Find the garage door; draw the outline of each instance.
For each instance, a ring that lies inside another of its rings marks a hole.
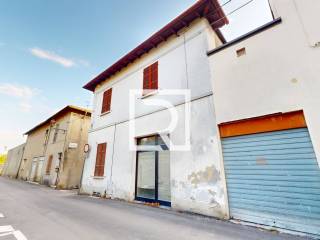
[[[252,134],[240,136],[223,138],[222,142],[230,210],[230,214],[232,218],[281,228],[320,235],[320,172],[307,128],[297,128],[299,129],[284,130],[265,133]]]

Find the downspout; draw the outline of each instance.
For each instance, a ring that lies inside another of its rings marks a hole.
[[[52,129],[52,125],[50,122],[50,126],[48,134],[47,139],[45,139],[45,146],[43,152],[44,161],[43,164],[45,170],[46,166],[44,166],[45,160],[45,158],[49,142]],[[44,184],[43,183],[43,174],[41,173],[40,183]],[[43,169],[42,171],[44,171]]]
[[[15,179],[18,179],[19,174],[23,159],[24,155],[24,153],[27,142],[26,142],[23,147],[23,149],[20,161],[17,173],[16,174]],[[28,138],[27,139],[28,141]]]
[[[81,192],[82,182],[84,169],[85,163],[86,157],[87,159],[87,155],[85,152],[84,156],[83,163],[81,170],[81,173],[79,185],[78,194],[82,193]],[[86,111],[83,117],[83,121],[85,124],[85,120],[87,119],[85,119],[87,115],[87,111]],[[80,141],[78,142],[81,142],[81,138],[83,129],[81,125]],[[79,151],[79,159],[80,157],[81,151],[80,153]]]
[[[113,148],[112,153],[111,166],[110,181],[109,179],[110,183],[110,184],[114,185],[113,184],[112,180],[113,170],[114,154],[114,152],[116,141],[116,130],[117,124],[115,124],[114,129],[113,143],[113,147],[111,148]],[[111,197],[113,194],[113,187],[112,185],[111,192]]]
[[[65,154],[67,142],[67,138],[69,127],[71,120],[72,113],[70,113],[70,117],[68,123],[67,121],[67,126],[65,132],[65,136],[64,145],[62,153],[64,159],[66,157]],[[62,156],[60,160],[59,158],[59,162],[58,169],[59,167],[57,174],[55,186],[55,189],[57,189],[59,181],[60,181],[59,177],[60,177],[61,166],[62,158]]]
[[[25,144],[23,148],[23,153],[22,154],[20,163],[18,169],[17,173],[15,178],[18,179],[19,177],[20,172],[22,163],[23,162],[25,149],[27,145],[28,140],[28,136]]]

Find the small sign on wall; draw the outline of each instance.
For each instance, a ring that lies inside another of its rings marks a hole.
[[[70,142],[69,144],[69,148],[70,148],[74,149],[78,147],[78,145],[79,144],[75,143]]]

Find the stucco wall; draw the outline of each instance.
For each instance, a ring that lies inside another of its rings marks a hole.
[[[53,141],[54,133],[56,125],[52,126],[47,148],[45,152],[45,162],[42,173],[43,177],[42,183],[48,185],[55,185],[57,181],[59,188],[75,188],[79,186],[83,165],[84,157],[83,146],[87,143],[88,131],[90,124],[90,116],[77,113],[70,112],[62,117],[56,120],[56,124],[59,124],[59,129],[56,142],[54,144]],[[53,157],[50,174],[46,174],[46,168],[50,154]],[[60,167],[59,174],[55,172],[55,167]],[[59,159],[59,153],[63,153],[60,161]],[[75,146],[71,147],[70,148],[70,143]]]
[[[23,158],[20,169],[19,168],[19,173],[18,177],[25,180],[29,180],[29,177],[33,158],[38,157],[44,156],[45,147],[44,142],[45,144],[45,134],[47,127],[48,129],[48,124],[44,126],[40,127],[34,131],[29,134],[26,141],[25,149],[23,154]]]
[[[213,216],[225,218],[227,214],[226,201],[223,172],[220,160],[217,131],[213,124],[215,121],[214,114],[212,110],[213,106],[212,95],[192,102],[191,107],[191,142],[192,146],[190,151],[183,152],[179,151],[170,151],[171,187],[171,203],[173,208],[182,210],[195,212]],[[129,151],[129,123],[127,122],[96,131],[89,134],[89,142],[91,150],[85,164],[82,187],[82,191],[91,194],[98,191],[102,195],[105,193],[113,198],[124,199],[130,201],[134,200],[135,188],[136,155],[134,151]],[[170,120],[170,115],[167,109],[162,111],[136,119],[137,129],[137,136],[148,134],[154,134],[166,126]],[[107,147],[104,177],[94,177],[94,170],[97,144],[107,142]],[[182,143],[184,135],[183,104],[177,107],[180,120],[176,129],[170,134],[170,138]]]
[[[92,129],[98,129],[119,122],[128,120],[129,112],[129,89],[142,89],[143,69],[154,62],[158,60],[159,82],[159,89],[190,89],[193,98],[206,93],[211,92],[211,84],[208,80],[210,77],[210,71],[206,51],[212,46],[216,45],[217,40],[211,28],[205,19],[195,21],[189,28],[186,28],[179,32],[179,37],[173,36],[163,43],[138,59],[113,77],[107,81],[97,86],[94,95],[94,104],[92,119]],[[101,109],[103,92],[112,86],[112,92],[111,113],[101,116]],[[161,109],[157,106],[147,108],[137,101],[137,116],[148,113]],[[173,104],[183,101],[183,97],[179,96],[171,98]]]
[[[218,140],[212,102],[209,64],[206,53],[210,48],[218,45],[219,41],[206,20],[201,18],[179,33],[179,37],[175,36],[151,51],[110,79],[96,88],[94,99],[94,109],[92,121],[92,127],[89,132],[88,142],[91,148],[85,163],[82,185],[82,192],[91,194],[95,192],[130,201],[134,200],[135,188],[136,151],[129,151],[129,141],[136,141],[129,138],[129,89],[142,89],[143,73],[144,68],[155,61],[159,62],[159,89],[190,89],[192,101],[191,108],[191,140],[192,146],[190,151],[182,152],[170,151],[171,203],[173,208],[182,210],[195,212],[218,217],[227,217],[225,185],[222,167],[220,163]],[[135,103],[136,109],[136,126],[135,137],[155,134],[159,131],[166,128],[171,120],[169,110],[162,110],[157,106],[147,107],[143,104],[142,99],[138,96]],[[182,96],[174,96],[166,99],[176,106],[179,118],[177,129],[170,133],[170,139],[176,143],[184,142],[184,100]],[[103,177],[94,177],[97,144],[107,142],[105,169]],[[111,108],[111,112],[100,117],[103,92],[111,87],[113,88]],[[151,99],[158,99],[156,93]]]
[[[85,115],[75,113],[71,113],[70,121],[68,131],[66,142],[66,148],[64,152],[64,158],[61,165],[61,171],[60,171],[58,187],[63,188],[74,188],[79,187],[83,166],[85,155],[83,149],[88,140],[88,132],[90,125],[91,120],[89,115],[83,116]],[[69,143],[78,145],[76,147],[69,147]]]
[[[59,153],[62,153],[62,158],[64,158],[64,151],[66,144],[66,142],[71,114],[70,112],[57,119],[55,119],[56,123],[50,127],[48,127],[49,131],[49,134],[48,143],[45,150],[45,160],[42,171],[42,183],[48,185],[55,185],[57,177],[57,173],[55,172],[55,168],[60,166],[59,165]],[[49,156],[52,154],[53,158],[51,166],[50,175],[46,174],[46,170],[48,162]],[[59,129],[56,140],[54,143],[53,141],[56,125],[59,124]]]
[[[212,79],[217,121],[219,123],[231,121],[280,112],[286,112],[303,109],[313,144],[320,164],[320,116],[319,112],[320,100],[319,94],[320,90],[319,72],[320,66],[320,48],[316,44],[319,40],[318,20],[320,6],[320,2],[315,0],[307,1],[274,0],[271,3],[275,17],[282,17],[282,23],[227,48],[209,57],[212,71]],[[245,47],[246,55],[237,58],[236,50]],[[309,21],[312,15],[314,21]]]
[[[22,144],[18,146],[9,150],[7,155],[7,159],[1,174],[3,176],[11,177],[12,178],[16,178],[18,173],[24,150],[25,144]]]

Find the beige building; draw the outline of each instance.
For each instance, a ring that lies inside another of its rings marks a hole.
[[[24,180],[32,181],[51,186],[56,186],[59,188],[75,188],[79,186],[83,166],[84,156],[83,148],[87,141],[87,137],[88,129],[90,125],[91,111],[89,110],[73,106],[67,106],[43,122],[39,124],[24,134],[28,135],[18,177]]]
[[[21,162],[23,155],[25,144],[21,144],[21,145],[15,147],[9,150],[7,155],[7,159],[4,165],[3,169],[1,173],[2,176],[8,176],[6,177],[16,178],[18,173]]]

